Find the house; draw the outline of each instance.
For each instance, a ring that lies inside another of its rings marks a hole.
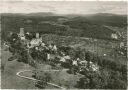
[[[99,70],[99,66],[98,65],[93,63],[94,62],[90,62],[90,65],[93,70],[94,71],[98,71]]]
[[[74,59],[73,64],[73,65],[78,66],[77,60],[76,62]]]
[[[111,38],[116,39],[118,39],[118,37],[116,33],[112,33],[111,36]]]
[[[56,56],[57,55],[47,53],[47,59],[50,60],[54,60]]]
[[[42,39],[38,38],[40,39],[35,39],[37,38],[33,39],[30,41],[30,43],[31,47],[38,46],[42,43]]]
[[[45,47],[45,43],[41,43],[41,46]]]
[[[120,48],[121,47],[125,46],[123,42],[121,42],[120,44]]]
[[[32,39],[30,42],[31,47],[38,46],[42,44],[42,38],[43,37],[39,38],[39,33],[36,33],[36,38]]]
[[[66,59],[67,61],[67,59],[71,59],[70,56],[67,55],[63,57]]]
[[[21,36],[20,38],[21,40],[25,40],[25,36]]]
[[[62,62],[66,62],[65,58],[63,57],[61,57],[60,60]]]
[[[53,47],[53,50],[57,51],[57,48],[55,44]]]
[[[29,35],[31,33],[28,32],[25,34]]]

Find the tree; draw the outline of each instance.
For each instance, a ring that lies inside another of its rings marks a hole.
[[[91,67],[90,66],[91,57],[89,52],[86,52],[85,55],[85,59],[87,62],[87,68]]]
[[[102,68],[98,71],[100,72],[95,72],[88,70],[90,71],[86,71],[86,69],[83,74],[84,74],[84,77],[80,78],[78,82],[77,83],[76,87],[82,89],[95,89],[93,88],[98,89],[126,89],[127,87],[127,82],[126,78],[124,81],[122,78],[123,77],[121,73],[118,71],[111,70],[109,69]]]
[[[50,73],[45,72],[47,73],[42,74],[44,75],[38,76],[39,75],[35,76],[39,78],[37,78],[38,80],[35,85],[37,87],[41,89],[43,89],[48,85],[47,82],[50,82],[52,79]]]

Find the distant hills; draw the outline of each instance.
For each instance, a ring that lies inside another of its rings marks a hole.
[[[39,12],[37,13],[30,13],[25,15],[30,16],[37,16],[41,17],[52,16],[56,16],[58,15],[50,12],[45,13],[47,12]]]
[[[75,22],[79,21],[84,22],[88,22],[93,24],[106,25],[118,27],[123,27],[127,25],[127,16],[125,15],[118,15],[114,14],[102,13],[98,13],[96,14],[92,14],[84,16],[79,16],[72,19],[71,21]]]
[[[21,13],[2,13],[1,16],[2,30],[2,34],[5,38],[5,34],[9,32],[9,31],[18,32],[20,27],[24,27],[25,29],[25,31],[36,32],[38,32],[46,34],[50,33],[55,34],[66,35],[70,35],[86,37],[98,38],[105,39],[111,39],[110,35],[113,33],[116,33],[116,31],[105,27],[103,26],[107,26],[123,28],[127,26],[127,16],[125,15],[118,15],[106,13],[101,13],[86,15],[62,15],[56,14],[49,12],[45,13],[39,12],[37,13],[31,13],[27,14]],[[51,22],[53,23],[49,23],[45,24],[42,22],[47,22],[45,21]]]
[[[1,13],[2,16],[22,16],[35,17],[40,17],[53,16],[60,16],[57,14],[55,14],[51,12],[37,12],[35,13]]]

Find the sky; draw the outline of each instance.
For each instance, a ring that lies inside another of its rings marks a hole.
[[[42,12],[52,12],[58,14],[88,14],[101,13],[105,13],[122,14],[127,14],[127,6],[126,2],[122,1],[121,3],[121,1],[115,2],[116,1],[112,2],[112,1],[107,2],[103,1],[105,2],[97,1],[1,1],[0,4],[0,13],[25,13]]]

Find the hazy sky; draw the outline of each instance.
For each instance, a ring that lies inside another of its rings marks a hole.
[[[70,1],[65,2],[63,1],[53,1],[55,2],[51,1],[9,1],[11,2],[7,1],[4,1],[0,3],[0,12],[3,13],[24,13],[41,12],[53,12],[59,14],[84,14],[101,13],[107,13],[122,14],[126,14],[127,10],[127,7],[126,2],[103,2],[97,1],[97,2],[95,1],[91,2],[83,1],[79,2],[81,1],[74,1],[76,2]]]

